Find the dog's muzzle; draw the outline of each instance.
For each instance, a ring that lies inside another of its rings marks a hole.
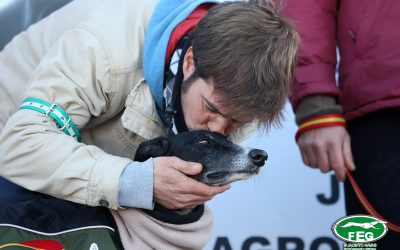
[[[248,155],[251,160],[256,166],[260,167],[264,165],[266,160],[267,160],[268,156],[267,152],[266,152],[263,150],[255,149],[253,149],[249,151]]]

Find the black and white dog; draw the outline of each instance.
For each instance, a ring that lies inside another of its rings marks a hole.
[[[220,185],[230,183],[239,180],[247,179],[257,174],[267,159],[267,152],[257,149],[247,149],[230,141],[224,136],[218,133],[200,130],[182,133],[169,137],[160,137],[152,140],[146,141],[141,144],[136,152],[135,161],[144,161],[151,157],[168,156],[175,156],[186,161],[201,163],[203,167],[202,172],[192,178],[210,185]]]
[[[183,213],[167,209],[155,203],[154,210],[147,210],[131,208],[115,210],[110,210],[100,207],[94,208],[76,204],[55,198],[47,199],[34,199],[24,202],[0,204],[0,247],[9,245],[33,243],[28,239],[34,239],[41,244],[45,241],[52,241],[58,243],[62,249],[202,249],[211,236],[212,216],[211,211],[204,205],[191,209],[189,213]],[[248,178],[257,174],[267,159],[266,151],[255,149],[246,149],[230,141],[223,135],[207,131],[192,131],[169,137],[161,137],[143,142],[136,151],[135,161],[144,161],[150,158],[165,156],[175,156],[187,161],[202,163],[203,168],[201,173],[192,177],[204,183],[211,185],[220,185]]]
[[[175,156],[183,160],[201,163],[203,167],[201,173],[192,177],[201,182],[211,185],[220,185],[229,183],[239,180],[247,179],[257,174],[267,159],[267,152],[257,149],[247,149],[228,140],[228,138],[220,134],[207,131],[192,131],[168,137],[161,137],[144,142],[139,146],[135,156],[135,161],[144,161],[151,157],[170,156]],[[183,211],[169,210],[156,203],[154,209],[150,210],[127,209],[112,212],[118,226],[124,247],[133,245],[132,249],[143,249],[147,247],[154,249],[202,249],[211,236],[212,218],[210,210],[204,204],[192,209]]]

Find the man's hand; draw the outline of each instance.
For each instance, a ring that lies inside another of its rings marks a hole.
[[[340,126],[333,126],[331,127],[325,127],[313,129],[304,133],[299,137],[298,142],[303,161],[307,165],[314,168],[319,168],[321,172],[325,173],[333,170],[338,180],[342,182],[345,178],[345,166],[350,170],[354,170],[355,168],[351,151],[350,141],[350,137],[345,128]]]
[[[192,208],[198,205],[202,204],[211,199],[216,195],[225,191],[230,188],[230,185],[216,186],[210,186],[197,181],[185,175],[195,175],[200,173],[202,168],[202,164],[184,161],[176,157],[158,157],[153,159],[154,167],[154,201],[169,209],[181,209]]]

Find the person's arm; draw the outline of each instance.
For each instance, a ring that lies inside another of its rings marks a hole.
[[[136,207],[152,209],[154,204],[153,201],[158,203],[169,209],[181,209],[192,208],[198,205],[202,204],[211,199],[216,195],[229,189],[230,185],[216,186],[210,186],[199,182],[186,175],[195,175],[200,173],[202,168],[201,164],[184,161],[175,157],[158,157],[156,158],[151,158],[144,162],[133,162],[125,169],[121,176],[120,188],[119,205],[126,207]],[[132,191],[136,191],[140,195],[132,195]]]
[[[93,206],[108,203],[110,208],[117,208],[118,202],[119,177],[124,169],[132,160],[107,154],[98,147],[83,144],[59,130],[54,122],[41,113],[30,110],[18,110],[7,122],[0,136],[0,175],[30,190],[37,191],[68,200]],[[124,88],[124,86],[113,86],[109,79],[109,67],[107,58],[102,46],[97,39],[87,31],[80,29],[76,29],[66,33],[63,37],[48,53],[38,66],[27,90],[25,96],[44,100],[50,103],[56,103],[68,114],[79,129],[84,128],[91,118],[119,112],[116,107],[124,106],[112,103],[119,100],[112,99],[117,87]]]
[[[345,167],[351,170],[355,169],[350,146],[350,138],[345,128],[346,124],[344,117],[342,115],[342,108],[332,96],[323,95],[305,96],[298,106],[296,112],[296,122],[299,128],[296,134],[296,140],[299,146],[302,158],[304,163],[311,167],[319,168],[321,172],[326,173],[333,169],[338,180],[345,180]]]
[[[301,42],[298,54],[298,60],[295,72],[295,79],[290,100],[293,106],[295,111],[299,103],[305,96],[320,94],[330,95],[337,99],[340,93],[336,85],[335,79],[336,59],[336,23],[337,1],[333,0],[324,1],[314,0],[291,0],[285,2],[286,6],[283,13],[290,19],[291,19],[300,35]]]
[[[57,128],[55,122],[40,113],[30,110],[19,110],[9,119],[0,136],[0,175],[28,189],[44,193],[64,199],[93,206],[107,206],[113,209],[123,206],[147,208],[151,209],[154,200],[169,208],[186,208],[201,204],[210,199],[215,195],[226,190],[229,186],[211,187],[190,178],[184,174],[196,174],[202,170],[176,158],[170,157],[154,160],[154,165],[134,162],[130,159],[111,155],[106,153],[96,146],[86,145],[65,134]],[[107,55],[99,41],[87,31],[78,29],[68,32],[52,49],[41,62],[34,75],[25,96],[44,100],[59,105],[69,115],[76,126],[81,130],[94,117],[107,116],[111,117],[121,111],[117,109],[124,106],[125,99],[121,93],[129,93],[128,84],[116,87],[110,79],[108,62],[112,61]]]
[[[299,126],[296,138],[304,163],[309,166],[318,168],[323,172],[334,170],[337,177],[341,181],[345,178],[344,167],[355,169],[350,148],[350,139],[344,126],[345,122],[342,115],[342,108],[338,102],[340,93],[336,85],[335,77],[336,61],[336,25],[337,1],[299,0],[287,1],[285,13],[294,23],[301,36],[301,45],[298,56],[298,63],[295,74],[295,79],[290,100],[296,115],[296,121]]]

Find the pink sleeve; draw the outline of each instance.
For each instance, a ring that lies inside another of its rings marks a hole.
[[[301,44],[298,56],[298,63],[295,74],[295,79],[290,100],[295,111],[300,100],[308,95],[325,94],[331,95],[337,97],[340,93],[335,82],[336,54],[336,23],[337,1],[333,0],[286,0],[283,13],[286,16],[293,22],[301,37]]]

